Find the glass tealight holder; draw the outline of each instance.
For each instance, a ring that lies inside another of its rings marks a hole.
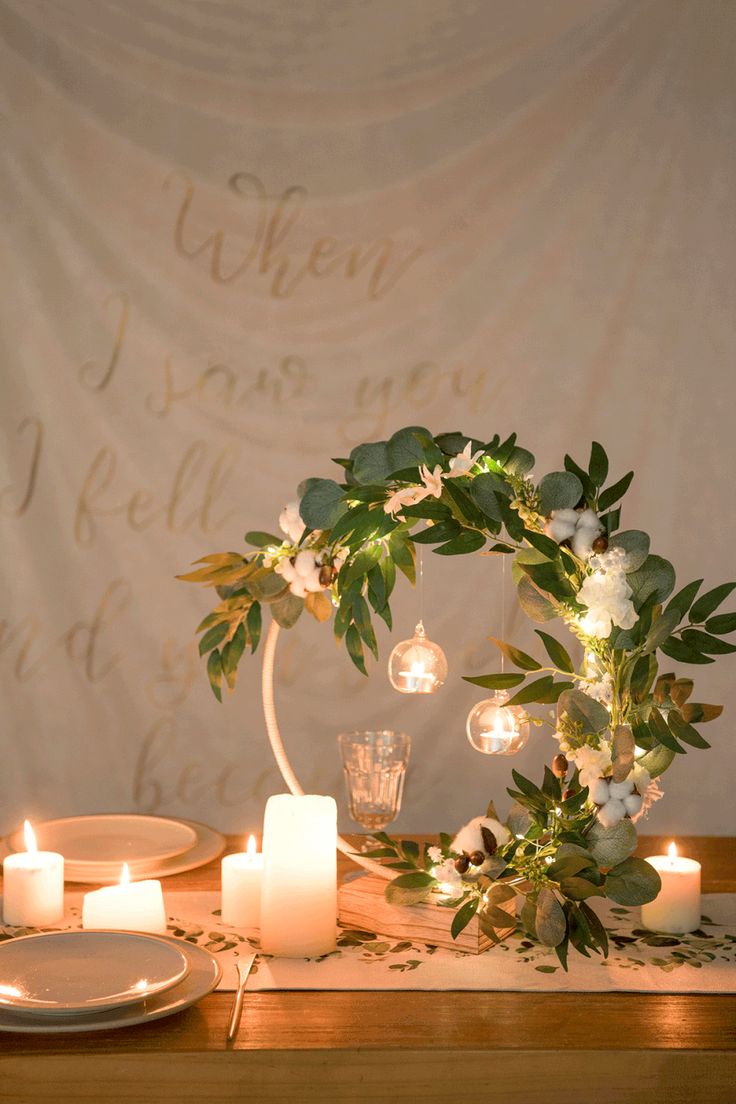
[[[509,698],[508,692],[498,689],[491,697],[480,702],[470,712],[467,719],[466,728],[468,739],[475,750],[487,755],[514,755],[528,743],[530,728],[525,711],[519,706],[510,706],[506,704]]]
[[[389,658],[388,671],[391,684],[399,693],[410,694],[430,694],[436,692],[446,680],[448,669],[446,657],[441,647],[430,640],[426,635],[424,627],[421,620],[415,630],[415,634],[411,639],[400,642],[394,648]]]
[[[408,734],[386,730],[382,731],[361,731],[342,733],[337,737],[342,760],[350,814],[352,819],[371,831],[382,830],[397,817],[401,806],[406,772],[412,740]]]

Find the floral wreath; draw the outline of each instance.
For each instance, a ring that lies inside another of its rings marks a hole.
[[[672,596],[676,571],[666,559],[650,552],[650,537],[641,530],[619,530],[621,501],[633,478],[633,471],[607,486],[609,462],[603,447],[593,442],[587,471],[566,455],[563,469],[532,481],[533,455],[511,437],[484,442],[453,431],[434,436],[423,427],[406,427],[386,441],[358,445],[340,464],[343,480],[308,478],[278,517],[283,535],[250,531],[245,538],[256,552],[207,554],[183,580],[215,587],[221,602],[198,626],[210,684],[217,699],[235,687],[238,665],[247,645],[253,653],[259,645],[264,604],[280,627],[291,628],[305,609],[322,623],[334,615],[334,632],[359,670],[366,675],[365,649],[378,656],[373,614],[392,627],[390,600],[399,570],[414,584],[416,545],[431,545],[438,555],[452,556],[477,552],[513,556],[512,574],[521,608],[537,624],[559,619],[584,648],[580,671],[562,644],[542,629],[536,630],[546,655],[540,660],[501,640],[494,642],[518,671],[466,678],[470,683],[504,693],[508,708],[556,704],[555,721],[526,715],[533,724],[552,723],[560,747],[539,786],[513,770],[512,808],[502,825],[492,804],[454,837],[441,833],[438,845],[420,845],[375,832],[376,847],[365,854],[398,872],[385,891],[390,901],[411,905],[436,893],[438,902],[454,910],[452,933],[456,937],[477,913],[482,931],[493,941],[508,927],[509,913],[499,906],[521,896],[520,922],[528,934],[554,949],[565,968],[569,948],[607,954],[607,933],[589,900],[601,896],[627,907],[653,901],[660,889],[660,877],[650,864],[633,855],[638,840],[634,823],[661,794],[658,779],[679,754],[710,746],[695,726],[720,716],[723,707],[692,702],[693,679],[659,671],[658,652],[679,664],[706,664],[736,648],[721,637],[736,630],[736,613],[715,614],[736,583],[724,583],[699,595],[703,579],[689,583]]]

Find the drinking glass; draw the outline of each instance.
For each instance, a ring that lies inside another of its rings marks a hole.
[[[411,739],[407,734],[390,731],[357,731],[339,734],[338,739],[344,770],[350,815],[359,824],[372,831],[381,830],[396,818],[400,810],[406,771],[410,753]]]

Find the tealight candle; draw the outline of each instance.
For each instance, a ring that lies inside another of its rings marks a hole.
[[[3,917],[5,924],[14,926],[47,927],[62,919],[64,910],[64,857],[58,853],[38,850],[34,833],[30,823],[27,819],[24,823],[24,834],[26,851],[10,855],[3,860]]]
[[[148,880],[131,883],[128,864],[124,862],[119,884],[105,887],[85,894],[83,901],[82,924],[84,929],[126,930],[162,934],[166,934],[166,914],[160,880]]]
[[[264,859],[262,854],[257,853],[255,837],[250,835],[246,851],[228,855],[222,859],[221,868],[222,889],[221,920],[238,927],[251,928],[260,928],[261,889]]]
[[[265,812],[263,841],[264,867],[261,912],[261,947],[265,953],[296,957],[320,956],[336,948],[337,914],[336,874],[337,808],[334,799],[325,796],[280,794],[269,798]]]
[[[675,934],[682,934],[699,929],[701,921],[701,865],[694,860],[679,856],[676,845],[671,843],[667,855],[648,856],[647,861],[658,871],[662,884],[661,889],[655,900],[641,906],[641,917],[643,926],[651,930]]]

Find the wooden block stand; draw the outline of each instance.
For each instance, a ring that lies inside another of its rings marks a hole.
[[[494,944],[481,930],[476,916],[455,940],[449,932],[455,911],[430,902],[409,906],[390,905],[385,899],[384,892],[387,883],[382,879],[366,875],[344,883],[338,890],[338,920],[343,927],[365,930],[393,938],[409,940],[478,955]],[[515,927],[515,898],[498,906],[510,914],[509,928],[497,932],[502,939],[513,932]]]

